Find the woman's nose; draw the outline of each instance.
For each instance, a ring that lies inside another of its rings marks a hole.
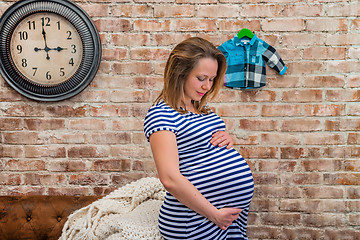
[[[205,80],[203,83],[202,88],[205,90],[209,90],[211,88],[211,84],[209,80]]]

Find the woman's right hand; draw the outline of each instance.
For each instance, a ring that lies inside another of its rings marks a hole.
[[[242,210],[237,208],[220,208],[222,209],[218,209],[217,213],[213,220],[210,219],[213,223],[217,225],[220,229],[225,230],[232,224],[234,220],[236,220],[239,216],[239,215]]]

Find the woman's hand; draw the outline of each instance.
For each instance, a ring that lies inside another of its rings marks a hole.
[[[217,146],[222,147],[227,145],[227,147],[225,148],[230,149],[233,145],[233,140],[229,134],[224,131],[217,131],[219,132],[215,132],[212,136],[212,138],[210,142],[213,146]]]
[[[236,220],[239,216],[239,215],[242,210],[237,208],[222,208],[218,210],[217,215],[213,218],[215,219],[210,219],[213,223],[217,225],[220,229],[225,230],[232,224],[234,220]]]

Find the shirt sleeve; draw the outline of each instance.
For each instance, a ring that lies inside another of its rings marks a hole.
[[[269,67],[275,70],[281,75],[282,75],[286,72],[287,68],[277,52],[273,46],[268,45],[267,48],[263,54],[263,58],[264,58],[266,62]]]
[[[167,110],[157,106],[152,106],[149,110],[145,118],[144,125],[144,132],[147,139],[148,141],[150,136],[150,135],[158,131],[162,131],[164,130],[173,132],[177,135],[177,128],[174,119],[174,113],[171,112]]]

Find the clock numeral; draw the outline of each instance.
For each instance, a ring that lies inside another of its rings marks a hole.
[[[24,59],[22,59],[22,67],[25,67],[23,68],[27,67],[27,61],[24,57]]]
[[[19,32],[20,40],[27,40],[28,38],[28,33],[25,31],[21,32]]]
[[[34,76],[35,76],[37,71],[37,67],[33,67],[32,69],[34,70],[33,75]]]
[[[65,75],[64,68],[60,68],[60,75],[61,77]]]
[[[50,72],[49,70],[46,74],[46,78],[47,80],[51,80],[51,77]]]
[[[74,62],[72,57],[69,62],[70,65],[74,66]]]
[[[73,44],[70,46],[73,48],[71,52],[72,53],[76,53],[76,46],[77,45]]]
[[[71,40],[72,39],[71,36],[71,31],[67,31],[68,36],[67,39],[67,40]]]
[[[17,45],[17,49],[19,52],[17,53],[21,54],[22,52],[22,46],[21,45]]]
[[[29,30],[33,30],[31,29],[35,30],[35,21],[29,21],[27,22],[29,26]]]
[[[48,17],[43,17],[41,18],[42,24],[42,26],[50,26],[50,18]]]
[[[60,27],[60,21],[57,21],[58,29],[58,30],[62,29]]]

